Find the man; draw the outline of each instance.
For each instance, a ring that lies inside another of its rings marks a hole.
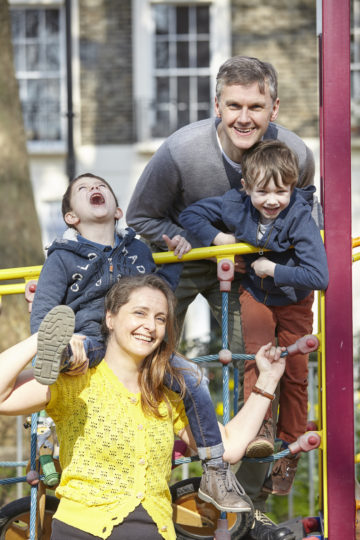
[[[220,67],[217,77],[215,108],[216,117],[193,123],[173,133],[161,146],[147,165],[138,182],[129,205],[126,217],[128,224],[150,243],[154,252],[170,247],[179,258],[191,248],[199,245],[180,226],[178,217],[182,210],[194,202],[207,197],[222,195],[231,188],[241,188],[241,160],[243,152],[262,139],[278,139],[288,145],[298,156],[300,173],[297,187],[303,187],[314,182],[314,159],[311,151],[297,135],[274,122],[279,113],[279,99],[277,93],[277,74],[272,65],[254,58],[243,56],[236,56],[229,59]],[[176,293],[178,300],[177,313],[179,324],[183,323],[189,305],[199,293],[206,298],[217,321],[221,324],[221,295],[217,278],[216,264],[211,261],[204,260],[186,263]],[[266,495],[260,492],[269,466],[246,463],[238,471],[238,478],[252,499],[257,510],[255,524],[249,537],[259,540],[289,540],[294,537],[288,529],[274,525],[260,512],[264,510]],[[229,342],[234,353],[241,352],[243,348],[239,307],[239,289],[242,274],[236,273],[229,296]],[[241,271],[241,263],[236,268]]]

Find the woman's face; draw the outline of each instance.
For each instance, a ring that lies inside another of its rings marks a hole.
[[[106,323],[110,331],[110,342],[115,341],[120,353],[134,360],[142,360],[154,351],[162,342],[165,336],[168,312],[168,306],[166,297],[161,291],[148,287],[142,287],[132,292],[127,303],[122,306],[116,315],[109,313],[106,314]]]

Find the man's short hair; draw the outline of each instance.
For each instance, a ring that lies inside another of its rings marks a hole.
[[[299,174],[298,157],[286,144],[278,140],[268,139],[257,143],[243,153],[241,164],[242,170],[242,174],[246,188],[253,189],[261,173],[261,185],[265,187],[272,179],[278,188],[280,179],[284,185],[290,185],[292,189],[297,183]]]
[[[266,84],[268,84],[271,97],[274,103],[278,96],[277,81],[277,74],[272,64],[265,62],[253,57],[243,56],[234,56],[225,61],[220,67],[216,79],[216,95],[218,100],[220,100],[221,92],[225,85],[237,85],[248,86],[258,82],[260,93],[265,94]]]
[[[119,206],[117,198],[112,188],[108,182],[101,177],[98,176],[91,173],[84,173],[71,180],[63,196],[62,201],[62,214],[65,221],[65,215],[72,210],[71,204],[71,200],[72,190],[75,183],[81,179],[85,178],[89,178],[96,179],[103,183],[107,185],[115,200],[117,208]],[[69,224],[68,227],[72,227]]]

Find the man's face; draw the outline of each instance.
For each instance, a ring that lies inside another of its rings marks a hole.
[[[240,162],[243,152],[254,145],[257,141],[261,140],[267,129],[270,121],[275,120],[277,116],[279,107],[279,98],[274,103],[269,92],[268,84],[265,85],[265,94],[261,93],[257,82],[249,86],[237,85],[226,85],[222,88],[220,99],[215,98],[215,107],[216,115],[222,120],[218,128],[218,134],[224,151],[234,162]]]

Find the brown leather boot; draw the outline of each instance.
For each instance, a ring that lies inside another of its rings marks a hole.
[[[274,463],[271,475],[265,482],[261,491],[277,495],[288,495],[291,490],[295,478],[298,462],[300,458],[300,455],[291,455],[283,457]]]
[[[272,418],[264,420],[257,437],[250,442],[247,447],[245,454],[246,457],[257,458],[261,458],[266,457],[274,453],[274,436],[273,423]]]

